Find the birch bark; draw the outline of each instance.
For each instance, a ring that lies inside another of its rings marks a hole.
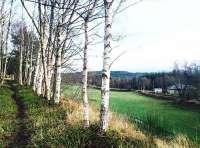
[[[25,64],[24,76],[24,80],[25,84],[28,84],[28,76],[29,62],[28,64],[29,58],[29,51],[30,53],[29,49],[30,50],[27,46],[26,48],[26,51]]]
[[[38,49],[36,62],[34,75],[33,80],[33,90],[36,91],[37,85],[37,79],[39,71],[40,66],[41,52],[41,48],[39,47]]]
[[[61,57],[62,49],[60,45],[60,23],[58,23],[57,38],[56,54],[55,65],[55,72],[54,76],[55,76],[54,82],[55,80],[54,85],[54,91],[53,95],[54,101],[57,105],[60,101],[60,95],[61,91],[60,93],[61,77],[61,61],[62,63]]]
[[[82,80],[82,90],[83,106],[83,125],[85,128],[89,127],[89,106],[87,92],[87,86],[88,70],[88,60],[87,62],[88,56],[88,21],[86,20],[84,24],[85,32],[85,41],[84,54],[83,65]]]
[[[40,71],[38,73],[37,81],[37,85],[36,89],[37,91],[37,95],[40,95],[38,96],[42,95],[42,88],[43,74],[43,66],[41,60],[39,66]]]
[[[1,66],[0,71],[1,69],[0,73],[0,77],[2,80],[3,70],[3,60],[4,56],[3,58],[4,51],[3,53],[4,43],[4,26],[5,24],[4,19],[1,25],[1,34],[0,35],[1,39],[0,52],[1,53],[0,58],[1,60],[0,65],[1,63],[0,68]]]
[[[31,40],[31,44],[30,53],[29,66],[30,64],[28,72],[28,85],[30,86],[32,82],[32,77],[33,67],[31,66],[33,66],[32,62],[33,58],[33,40]],[[31,39],[33,39],[32,37]]]
[[[4,31],[5,19],[2,17],[4,17],[3,14],[5,4],[5,0],[3,0],[1,3],[0,11],[0,15],[2,18],[0,22],[0,27],[1,31],[0,36],[1,41],[0,42],[0,81],[2,79],[3,69],[3,50],[4,40],[3,42],[4,38]]]
[[[101,93],[101,102],[100,119],[100,130],[101,132],[106,130],[108,126],[108,120],[109,102],[110,80],[110,61],[111,43],[111,33],[112,19],[111,10],[112,0],[104,0],[105,18],[105,27],[104,44],[103,62],[102,78]]]
[[[23,85],[22,75],[22,71],[23,57],[22,52],[23,48],[21,44],[20,43],[19,54],[20,52],[19,61],[19,67],[18,80],[20,85]]]

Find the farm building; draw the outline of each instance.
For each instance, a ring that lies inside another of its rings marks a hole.
[[[172,94],[175,95],[173,94],[178,95],[179,93],[183,93],[188,94],[197,89],[191,85],[179,84],[178,85],[174,85],[170,86],[167,88],[167,92],[170,94]]]
[[[162,88],[154,88],[154,93],[158,94],[162,93]]]
[[[179,94],[179,91],[181,91],[185,89],[185,85],[183,84],[177,84],[179,85],[174,85],[170,86],[167,88],[167,92],[170,94]]]

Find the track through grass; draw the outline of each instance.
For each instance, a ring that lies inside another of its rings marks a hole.
[[[12,138],[12,141],[10,142],[8,147],[26,147],[29,143],[31,136],[32,132],[30,128],[29,129],[31,122],[27,113],[27,111],[23,101],[22,100],[18,95],[18,85],[12,81],[8,83],[9,84],[13,92],[12,98],[15,102],[17,106],[17,112],[16,116],[17,122],[16,126],[15,133]]]

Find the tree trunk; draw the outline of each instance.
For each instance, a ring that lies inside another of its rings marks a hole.
[[[24,81],[27,86],[28,83],[28,75],[29,65],[28,60],[29,62],[29,50],[27,47],[26,51],[25,64],[24,77]]]
[[[3,44],[4,40],[3,42],[4,35],[4,31],[3,26],[4,26],[2,22],[1,27],[0,40],[1,38],[0,45],[0,79],[2,79],[3,68],[2,64],[3,66]]]
[[[41,60],[40,62],[39,69],[40,69],[38,73],[37,81],[37,85],[36,89],[37,91],[37,95],[40,95],[38,96],[42,95],[42,91],[43,79],[43,66]]]
[[[45,91],[45,98],[46,96],[47,100],[50,100],[50,85],[48,79],[48,72],[47,74],[48,70],[47,60],[48,56],[47,58],[45,50],[46,49],[44,45],[45,44],[44,40],[45,42],[45,35],[43,35],[43,38],[42,36],[40,40],[41,44],[42,58],[43,69],[44,73],[44,81],[45,89],[44,87]],[[42,30],[44,31],[44,29]],[[44,33],[46,32],[42,32]]]
[[[43,15],[42,13],[41,6],[40,1],[41,3],[41,0],[37,1],[39,2],[38,5],[39,18],[40,38],[40,43],[42,58],[43,69],[44,75],[42,76],[44,76],[45,96],[48,99],[46,100],[50,100],[50,86],[48,82],[49,82],[48,79],[48,73],[47,75],[48,70],[48,66],[47,61],[48,57],[47,57],[48,55],[46,51],[45,44],[46,46],[46,35],[45,37],[46,29],[46,23],[45,12],[46,12],[45,10]],[[42,15],[44,16],[42,20]]]
[[[20,45],[19,52],[20,56],[19,57],[19,70],[18,77],[18,81],[20,85],[23,85],[22,76],[22,68],[23,60],[22,49],[22,45]]]
[[[84,24],[85,34],[85,42],[84,53],[83,66],[82,81],[82,91],[83,107],[83,125],[85,128],[89,127],[89,106],[87,92],[87,87],[88,71],[88,53],[87,55],[88,49],[88,23],[86,20]]]
[[[1,31],[0,36],[1,41],[0,42],[0,81],[1,81],[3,73],[3,52],[4,38],[4,32],[5,20],[3,17],[2,20],[0,22],[0,27]],[[3,0],[1,3],[0,12],[0,16],[4,17],[3,16],[3,14],[5,3],[6,0]]]
[[[28,76],[28,85],[30,86],[32,82],[32,75],[33,69],[32,65],[33,53],[33,42],[32,44],[33,40],[31,43],[31,49],[30,53],[29,66],[30,64],[28,72],[29,73]]]
[[[49,30],[49,36],[46,49],[47,49],[46,53],[47,51],[47,85],[48,89],[47,87],[48,91],[47,89],[48,100],[50,100],[51,94],[50,87],[51,89],[51,81],[53,69],[54,65],[53,67],[53,56],[54,58],[52,47],[51,45],[53,32],[54,16],[54,7],[56,3],[54,2],[56,1],[51,1],[51,11],[50,15]]]
[[[41,52],[40,48],[41,50],[40,46],[38,49],[36,62],[34,75],[33,80],[33,90],[36,91],[37,85],[37,79],[39,72],[40,64],[41,56]]]
[[[110,46],[111,38],[111,27],[112,23],[111,8],[112,1],[108,0],[104,0],[105,14],[105,28],[104,45],[103,62],[102,78],[101,93],[101,102],[100,119],[100,132],[104,131],[107,129],[108,125],[108,120],[109,102],[110,80],[110,58],[111,44]]]
[[[55,70],[54,77],[55,75],[54,82],[54,90],[53,95],[54,101],[57,105],[60,101],[60,96],[61,90],[60,92],[61,87],[60,89],[61,81],[61,69],[62,71],[61,66],[61,56],[62,50],[60,44],[60,29],[59,29],[60,27],[58,22],[57,39],[56,55],[55,66]]]

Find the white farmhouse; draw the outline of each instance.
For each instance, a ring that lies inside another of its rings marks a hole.
[[[162,93],[162,88],[154,88],[154,93],[158,94]]]
[[[169,94],[178,95],[179,93],[179,91],[183,91],[184,90],[186,86],[183,84],[176,84],[178,85],[173,85],[168,87],[167,90],[167,91]]]

